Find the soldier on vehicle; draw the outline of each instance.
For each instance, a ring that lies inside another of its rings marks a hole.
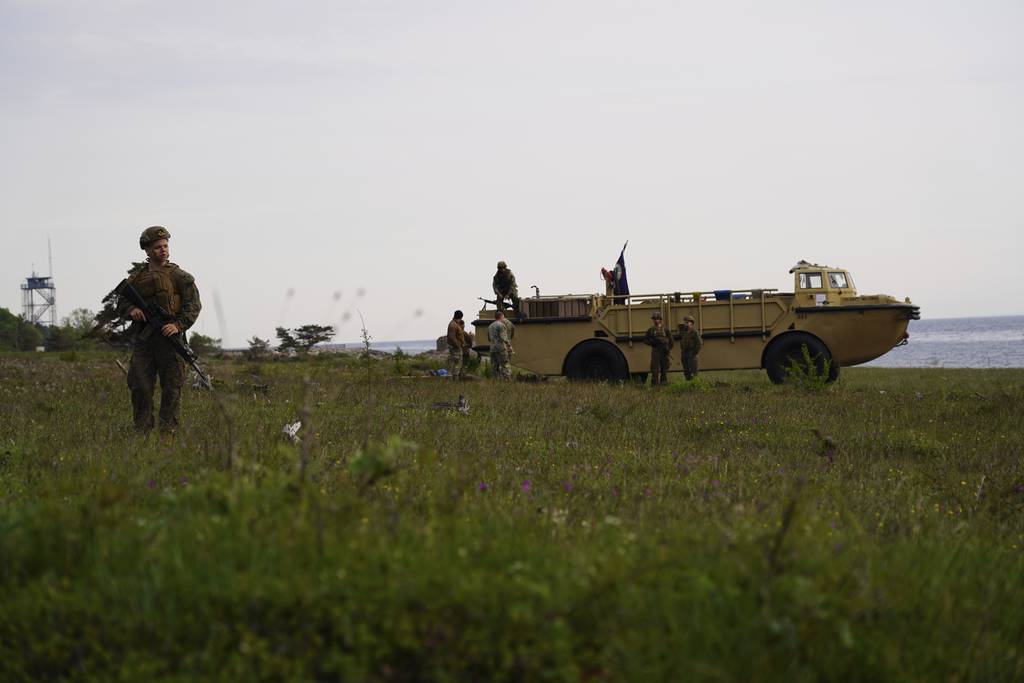
[[[615,281],[613,272],[605,268],[601,268],[601,272],[602,280],[605,285],[605,296],[610,297],[615,294]]]
[[[185,378],[184,362],[167,341],[153,333],[151,328],[144,326],[146,315],[143,310],[122,299],[117,310],[122,317],[132,319],[133,349],[127,379],[131,394],[134,426],[139,433],[147,433],[154,427],[153,400],[157,376],[161,386],[161,399],[159,412],[160,432],[172,435],[179,423],[181,389]],[[160,225],[144,229],[139,240],[140,247],[147,252],[147,263],[130,272],[128,281],[148,304],[163,310],[173,319],[160,329],[160,335],[167,338],[182,334],[194,324],[201,310],[201,303],[194,277],[169,260],[169,231]]]
[[[506,299],[511,300],[513,309],[518,312],[520,308],[520,300],[515,276],[504,261],[497,262],[497,270],[492,280],[492,285],[493,291],[497,298],[497,301],[501,302]]]
[[[468,352],[468,344],[464,329],[463,314],[462,310],[455,310],[452,321],[448,324],[447,337],[448,351],[449,355],[448,362],[448,368],[450,375],[453,379],[462,379],[465,369],[465,363]]]
[[[672,335],[664,328],[661,313],[656,311],[651,317],[653,324],[646,332],[643,342],[651,347],[651,355],[650,368],[652,387],[661,384],[667,384],[667,373],[670,363],[670,351],[673,345]]]
[[[488,336],[493,377],[506,380],[511,380],[510,356],[512,351],[511,341],[514,327],[506,317],[503,311],[498,310],[495,315],[495,320],[488,327]]]
[[[690,381],[698,375],[698,355],[702,347],[702,338],[700,332],[696,330],[694,317],[688,315],[683,318],[680,328],[682,333],[680,344],[681,348],[681,359],[685,378]]]

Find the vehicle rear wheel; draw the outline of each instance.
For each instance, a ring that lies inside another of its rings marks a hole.
[[[771,381],[776,384],[784,383],[789,378],[789,371],[793,362],[802,363],[803,359],[803,347],[806,347],[818,373],[825,373],[826,360],[828,364],[828,382],[835,381],[839,375],[839,364],[833,360],[827,347],[818,339],[808,334],[802,333],[788,334],[774,342],[767,352],[765,359],[765,368]]]
[[[629,379],[629,372],[625,360],[620,351],[609,343],[598,341],[586,341],[574,348],[570,353],[565,364],[566,374],[572,381],[623,381]]]

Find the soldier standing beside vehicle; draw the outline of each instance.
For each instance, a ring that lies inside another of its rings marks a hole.
[[[682,335],[680,343],[681,349],[681,359],[685,378],[690,381],[698,375],[698,355],[702,347],[702,338],[700,333],[696,330],[694,317],[685,316],[680,326]]]
[[[148,303],[166,312],[174,320],[162,326],[159,337],[145,326],[146,315],[141,309],[126,301],[119,303],[118,312],[122,317],[132,319],[133,349],[127,379],[131,394],[134,426],[139,433],[148,433],[154,427],[153,400],[157,377],[161,388],[161,399],[159,412],[160,432],[173,435],[179,424],[181,390],[185,376],[184,362],[165,339],[184,332],[194,324],[201,310],[201,301],[193,276],[169,261],[169,231],[160,225],[143,230],[139,241],[140,247],[147,252],[147,263],[131,272],[127,280]]]
[[[493,376],[505,380],[511,380],[510,356],[512,351],[511,340],[514,328],[511,322],[506,319],[504,312],[498,310],[495,315],[495,321],[488,326],[488,336]]]
[[[455,310],[452,320],[449,324],[447,332],[447,340],[449,357],[448,362],[448,369],[452,379],[462,379],[465,367],[464,363],[465,359],[467,342],[462,319],[464,313],[460,310]]]
[[[651,317],[653,324],[646,332],[643,342],[651,347],[651,355],[650,370],[652,387],[661,384],[667,384],[667,373],[670,363],[670,351],[673,345],[672,335],[664,328],[661,313],[656,311]]]
[[[516,280],[513,272],[509,269],[504,261],[497,262],[497,270],[492,280],[492,289],[499,302],[507,299],[511,301],[514,310],[519,311],[520,306],[520,302]]]

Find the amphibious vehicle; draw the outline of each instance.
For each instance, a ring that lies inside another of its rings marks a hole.
[[[757,288],[614,296],[596,294],[523,297],[519,311],[505,311],[515,325],[512,365],[540,375],[597,380],[645,379],[649,369],[650,349],[642,343],[653,312],[659,312],[678,340],[683,316],[693,316],[705,343],[699,357],[700,370],[765,369],[772,382],[784,382],[793,359],[800,360],[804,346],[823,372],[827,366],[829,378],[835,380],[841,367],[865,363],[908,341],[907,325],[920,317],[919,306],[887,295],[858,295],[849,271],[801,261],[789,271],[794,276],[794,292]],[[494,320],[495,309],[485,305],[474,322],[477,340],[487,341],[486,327]],[[670,371],[681,371],[679,352],[674,349]],[[488,352],[485,344],[474,347],[480,353]]]

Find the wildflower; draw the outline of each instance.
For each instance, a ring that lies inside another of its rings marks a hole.
[[[565,491],[570,493],[573,489],[572,483],[570,481],[566,481],[564,485]]]
[[[146,486],[150,489],[155,489],[156,487],[156,481],[154,480],[150,480]]]
[[[522,484],[522,492],[524,493],[528,493],[530,492],[531,484],[530,480],[524,480]]]
[[[478,485],[478,491],[481,492],[485,492],[488,490],[488,486],[485,482],[481,481]]]

